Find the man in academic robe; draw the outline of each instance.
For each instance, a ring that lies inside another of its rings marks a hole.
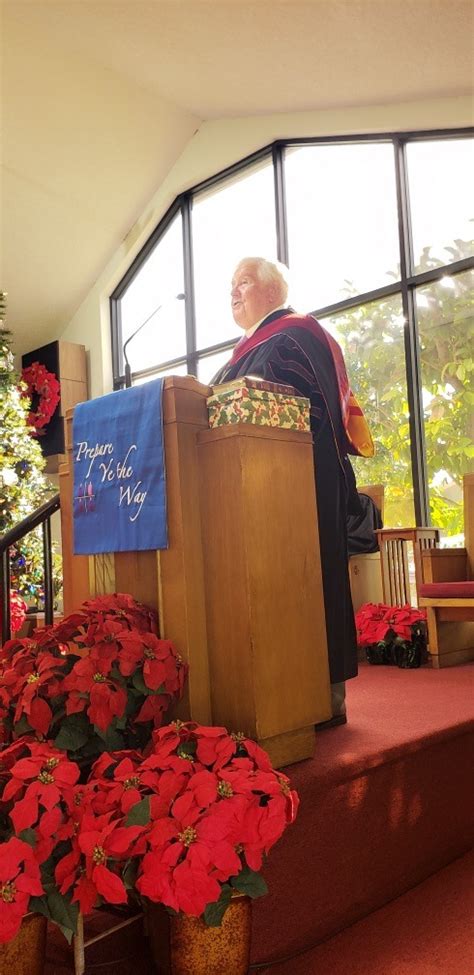
[[[313,434],[316,491],[333,716],[325,725],[346,722],[345,697],[345,681],[357,675],[357,642],[348,571],[347,532],[347,514],[360,511],[354,476],[347,453],[371,456],[374,452],[371,436],[361,410],[351,392],[341,348],[313,316],[296,314],[287,304],[288,285],[278,266],[262,258],[249,257],[239,263],[232,278],[231,305],[234,320],[246,332],[235,348],[231,358],[212,380],[213,386],[242,376],[252,376],[293,386],[298,394],[310,400],[311,429]]]

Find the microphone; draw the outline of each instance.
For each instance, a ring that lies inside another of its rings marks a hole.
[[[137,327],[127,339],[123,345],[122,352],[125,363],[125,388],[130,388],[132,385],[132,374],[126,351],[127,346],[131,341],[161,309],[168,301],[161,303],[155,307],[151,314]],[[185,293],[179,293],[173,298],[168,300],[185,300]]]

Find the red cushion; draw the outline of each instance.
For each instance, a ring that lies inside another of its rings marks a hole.
[[[420,596],[428,598],[474,598],[474,581],[464,581],[462,582],[447,582],[429,583],[421,584],[419,592]]]

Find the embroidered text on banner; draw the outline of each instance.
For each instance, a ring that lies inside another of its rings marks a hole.
[[[95,554],[107,552],[162,549],[168,547],[166,508],[166,484],[164,459],[162,402],[163,380],[158,379],[139,386],[109,394],[75,406],[73,424],[74,500],[74,554]]]

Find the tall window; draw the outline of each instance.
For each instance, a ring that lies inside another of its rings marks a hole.
[[[182,243],[182,218],[179,212],[145,260],[121,299],[121,348],[129,338],[126,353],[133,372],[138,374],[160,363],[187,357],[184,296],[183,248]],[[132,340],[132,334],[143,325]]]
[[[408,144],[407,149],[408,172],[413,240],[414,273],[423,272],[433,267],[449,264],[462,258],[474,255],[474,196],[473,185],[474,159],[474,139],[450,139]]]
[[[383,483],[386,487],[385,520],[387,525],[402,526],[414,524],[414,509],[411,470],[411,454],[408,399],[404,349],[404,320],[400,295],[394,295],[382,300],[359,306],[321,320],[321,324],[336,338],[343,350],[353,391],[363,406],[376,447],[375,458],[350,458],[360,484]]]
[[[246,254],[264,254],[276,259],[277,249],[274,204],[273,169],[270,161],[266,161],[225,182],[217,189],[198,194],[193,201],[192,218],[196,321],[196,341],[198,349],[215,345],[226,339],[235,340],[241,332],[233,320],[230,309],[230,278],[237,261]]]
[[[433,524],[443,526],[448,535],[457,535],[463,523],[462,508],[462,475],[474,469],[474,271],[468,271],[457,275],[444,277],[428,286],[417,289],[416,296],[420,342],[427,463],[430,492],[430,507]]]
[[[127,347],[135,383],[156,375],[193,373],[206,384],[229,357],[240,332],[231,317],[229,295],[231,274],[239,258],[254,255],[286,259],[290,267],[291,301],[298,310],[314,312],[342,345],[352,384],[368,415],[377,448],[375,459],[355,459],[358,482],[385,484],[387,526],[425,524],[431,519],[450,538],[462,532],[461,486],[463,473],[474,469],[474,416],[473,200],[474,142],[472,129],[442,133],[405,133],[276,143],[178,198],[111,298],[115,384],[123,385],[123,343],[144,320],[151,319]]]
[[[392,282],[400,277],[400,265],[393,144],[369,144],[356,145],[325,145],[287,150],[285,158],[286,193],[288,220],[289,254],[295,305],[303,311],[330,305],[353,295],[364,293]]]

